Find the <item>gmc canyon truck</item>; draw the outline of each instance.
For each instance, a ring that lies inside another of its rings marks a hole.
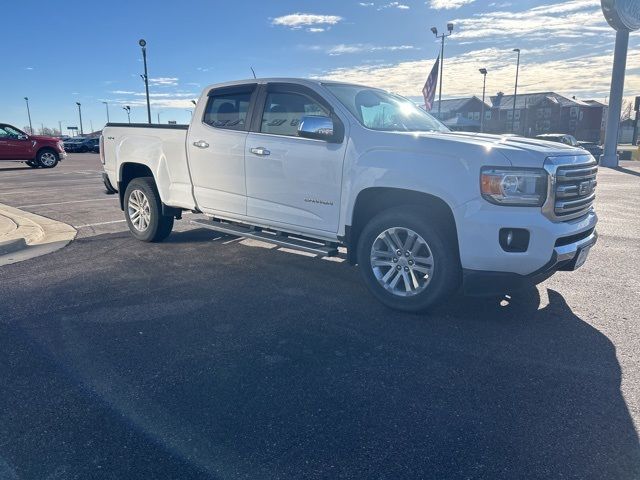
[[[4,160],[21,161],[25,163],[32,168],[52,168],[56,166],[60,160],[66,158],[66,153],[62,141],[58,138],[47,136],[30,135],[10,125],[0,123],[0,161]]]
[[[117,192],[132,236],[149,243],[165,239],[184,210],[205,214],[208,219],[195,221],[201,226],[229,234],[258,239],[327,256],[336,255],[339,247],[346,247],[348,261],[359,266],[371,294],[391,308],[413,312],[424,311],[460,288],[467,294],[501,295],[542,281],[560,270],[578,270],[597,239],[594,204],[597,169],[596,160],[583,149],[538,140],[471,133],[454,133],[408,99],[378,89],[342,83],[296,79],[264,79],[217,84],[206,88],[198,102],[190,125],[108,124],[102,133],[101,158],[104,165],[103,178],[108,191]]]

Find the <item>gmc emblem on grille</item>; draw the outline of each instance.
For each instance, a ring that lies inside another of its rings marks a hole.
[[[588,195],[592,193],[594,189],[594,182],[590,180],[589,181],[581,182],[578,186],[578,192],[580,196],[583,196]]]

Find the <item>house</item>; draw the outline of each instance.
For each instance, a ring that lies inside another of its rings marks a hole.
[[[475,96],[468,98],[442,100],[442,105],[440,106],[438,101],[435,101],[430,113],[441,120],[446,125],[453,130],[476,131],[480,131],[481,127],[481,117],[483,109],[483,101],[479,98]],[[491,106],[485,102],[484,106],[485,118],[485,122],[491,119]],[[440,113],[438,113],[440,107]]]
[[[540,92],[542,93],[520,94],[516,98],[514,111],[514,96],[500,93],[491,97],[492,121],[486,126],[485,130],[497,133],[513,133],[530,137],[548,133],[557,133],[570,134],[582,141],[600,142],[603,137],[603,128],[605,115],[607,106],[594,100],[582,101],[575,98],[568,98],[554,92]]]
[[[604,138],[604,129],[608,106],[595,100],[584,101],[568,97],[552,92],[517,94],[514,112],[514,96],[501,93],[491,97],[490,102],[485,102],[483,131],[496,134],[513,133],[529,137],[550,133],[571,134],[580,140],[600,143]],[[482,101],[479,97],[471,97],[443,100],[438,114],[439,103],[436,101],[430,113],[454,130],[477,131],[481,130]]]

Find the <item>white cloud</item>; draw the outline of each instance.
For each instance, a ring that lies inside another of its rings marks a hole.
[[[311,27],[307,28],[307,31],[311,33],[320,33],[325,31],[325,28],[317,27]]]
[[[318,31],[319,26],[335,25],[344,19],[342,17],[333,15],[323,15],[300,13],[295,13],[275,18],[271,21],[273,25],[284,26],[293,29],[300,29],[304,27],[310,27],[309,31]]]
[[[384,46],[380,46],[368,44],[340,44],[327,48],[326,50],[328,54],[334,56],[367,52],[392,51],[398,51],[415,50],[417,47],[410,45]],[[323,47],[314,47],[313,50],[323,50]]]
[[[609,94],[612,60],[611,52],[598,52],[581,55],[570,55],[570,46],[562,43],[538,49],[524,50],[520,73],[520,92],[530,92],[553,91],[570,96],[603,98]],[[512,51],[488,48],[449,58],[445,64],[443,94],[447,97],[461,97],[482,94],[482,76],[477,70],[482,67],[489,69],[487,81],[487,95],[495,95],[497,91],[512,92],[515,80],[515,58]],[[324,73],[323,78],[376,86],[408,96],[419,96],[427,76],[433,65],[434,59],[428,60],[408,61],[392,64],[362,65],[354,67],[335,69]],[[626,88],[628,92],[640,90],[640,56],[629,56]],[[549,59],[547,51],[567,52],[566,58]]]
[[[429,0],[428,4],[430,8],[435,9],[443,9],[447,10],[452,9],[458,9],[465,5],[469,4],[474,2],[476,0]]]
[[[411,9],[409,5],[397,1],[394,1],[382,4],[377,7],[378,12],[385,9],[393,8],[402,10],[406,10]],[[374,7],[377,5],[373,2],[359,2],[359,5],[363,7]]]
[[[611,32],[605,21],[600,8],[600,0],[571,0],[561,3],[557,3],[539,6],[527,10],[514,12],[508,11],[494,11],[454,20],[456,27],[456,38],[460,40],[494,38],[517,38],[528,37],[533,39],[544,40],[551,38],[581,38],[600,35],[604,32]]]
[[[149,84],[155,86],[177,86],[178,84],[178,80],[180,79],[173,77],[158,77],[156,78],[149,78]]]
[[[397,1],[395,1],[382,5],[378,7],[378,10],[381,10],[390,8],[394,8],[403,10],[407,10],[411,8],[410,7]]]

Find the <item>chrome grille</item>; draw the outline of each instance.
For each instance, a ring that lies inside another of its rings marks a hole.
[[[592,209],[596,196],[595,190],[597,183],[597,164],[594,158],[590,156],[581,156],[577,157],[557,157],[548,159],[545,167],[550,175],[550,195],[543,209],[550,218],[555,221],[568,221],[585,215]]]

